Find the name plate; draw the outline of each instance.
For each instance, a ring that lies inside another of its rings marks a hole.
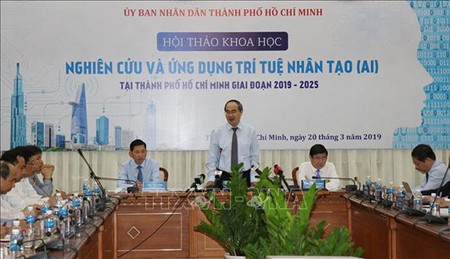
[[[325,189],[325,180],[321,179],[315,179],[313,180],[302,180],[302,189],[305,190],[309,190],[313,183],[317,184],[316,185],[316,189],[320,190]]]
[[[161,181],[144,181],[143,184],[143,191],[146,192],[163,192],[167,190],[167,182]]]

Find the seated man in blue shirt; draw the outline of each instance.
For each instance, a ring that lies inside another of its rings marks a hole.
[[[127,179],[125,180],[118,181],[118,187],[122,187],[122,190],[127,187],[134,186],[138,187],[141,192],[142,190],[142,183],[145,181],[160,181],[159,170],[159,166],[157,161],[146,157],[147,154],[146,143],[139,139],[137,139],[131,142],[130,147],[129,155],[131,159],[124,162],[120,167],[118,178],[121,179]]]
[[[414,190],[418,191],[420,190],[424,195],[429,195],[433,192],[437,192],[442,183],[444,186],[450,179],[450,174],[447,175],[444,181],[443,180],[444,175],[447,169],[446,165],[440,161],[436,161],[436,156],[432,149],[429,145],[421,144],[414,148],[411,154],[414,165],[416,170],[425,175],[425,176],[421,184],[415,187]]]

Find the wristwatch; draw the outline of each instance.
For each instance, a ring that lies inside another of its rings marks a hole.
[[[43,177],[45,178],[43,178],[45,182],[46,178],[47,179],[51,181],[53,181],[53,178],[52,177],[48,178]]]

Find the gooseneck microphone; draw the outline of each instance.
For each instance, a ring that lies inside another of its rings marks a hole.
[[[290,192],[291,190],[285,178],[283,170],[280,165],[275,164],[274,167],[274,174],[279,176],[281,179],[283,184],[285,185],[286,191]]]
[[[352,181],[353,183],[353,185],[346,185],[345,188],[346,191],[349,192],[357,190],[358,188],[354,179],[353,178],[343,177],[327,177],[319,176],[321,177],[313,176],[312,177],[313,179],[317,179],[332,180],[336,179],[337,180],[341,180]]]
[[[95,181],[101,192],[100,198],[103,204],[104,203],[106,202],[106,192],[103,186],[94,172],[92,168],[83,154],[81,150],[82,149],[77,149],[77,151],[80,156],[84,161],[88,167],[90,171],[90,177]]]
[[[449,157],[449,163],[442,179],[440,185],[432,202],[431,204],[430,202],[430,209],[429,214],[425,215],[424,219],[429,223],[435,223],[444,224],[448,221],[443,218],[436,216],[432,215],[433,209],[437,198],[441,193],[442,186],[443,186],[447,175],[450,168],[450,155]]]

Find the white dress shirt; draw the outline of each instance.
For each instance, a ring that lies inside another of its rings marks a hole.
[[[212,131],[211,135],[211,139],[207,162],[207,181],[214,181],[215,177],[214,173],[217,168],[230,173],[231,161],[231,149],[233,132],[232,127],[229,123],[227,123]],[[253,126],[240,122],[237,126],[238,128],[236,132],[238,140],[238,163],[244,163],[242,170],[243,171],[249,170],[252,166],[259,166],[259,145],[257,140],[256,131]],[[251,174],[251,183],[256,181],[255,173],[252,169]]]

